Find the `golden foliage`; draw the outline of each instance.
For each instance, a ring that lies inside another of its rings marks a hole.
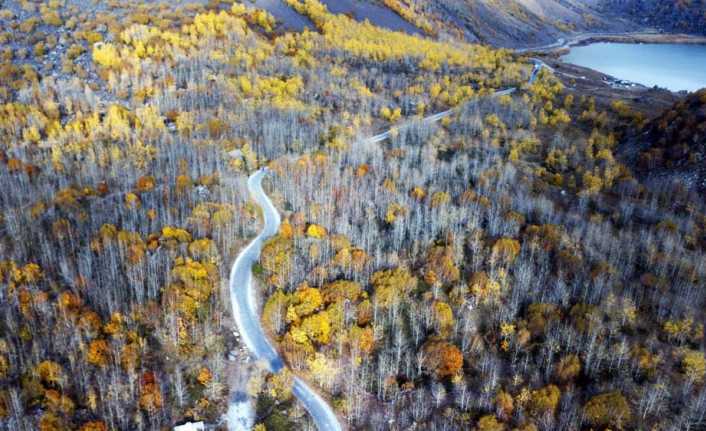
[[[506,430],[506,426],[501,422],[500,423],[494,415],[486,415],[481,417],[475,429],[477,431],[502,431]]]
[[[125,206],[128,208],[135,209],[140,207],[141,206],[141,202],[139,196],[133,193],[127,193],[125,196]]]
[[[536,415],[542,415],[546,413],[553,414],[557,409],[561,396],[561,392],[557,386],[553,385],[549,385],[542,388],[531,391],[529,402],[529,411]]]
[[[422,15],[418,13],[414,10],[413,3],[409,2],[402,2],[398,0],[383,0],[383,3],[388,7],[393,10],[407,21],[413,24],[424,31],[427,35],[435,35],[436,33],[431,22]]]
[[[120,353],[120,363],[122,367],[125,371],[130,371],[136,369],[140,362],[141,355],[141,351],[139,343],[133,342],[124,345]]]
[[[0,355],[0,379],[4,379],[7,375],[9,370],[9,363],[7,357],[4,355]]]
[[[700,383],[706,375],[706,359],[703,352],[696,350],[686,350],[682,358],[681,365],[684,373],[689,379]]]
[[[597,426],[608,427],[606,426],[614,427],[620,430],[631,421],[631,410],[628,402],[621,392],[617,391],[613,391],[595,396],[590,399],[584,407],[583,411],[586,418],[590,424]]]
[[[374,296],[376,304],[384,308],[389,307],[399,302],[417,287],[418,280],[405,268],[395,268],[395,269],[379,271],[372,274],[370,281],[374,289]]]
[[[204,367],[203,367],[201,368],[200,368],[196,378],[197,382],[203,386],[207,386],[213,379],[213,378],[212,374],[208,368]]]
[[[303,284],[295,291],[291,298],[289,307],[286,314],[287,322],[299,322],[302,317],[309,316],[321,307],[323,303],[322,295],[319,289],[312,288],[305,284]]]
[[[695,342],[698,334],[700,326],[694,322],[694,318],[687,317],[682,319],[668,320],[663,325],[663,330],[671,339],[682,340],[693,338]]]
[[[447,283],[452,283],[457,282],[460,278],[460,270],[456,265],[454,261],[453,248],[446,246],[435,246],[430,248],[427,257],[427,262],[425,267],[426,271],[433,271],[436,276],[440,277],[442,282]]]
[[[425,190],[421,187],[418,186],[413,188],[410,192],[410,196],[416,200],[421,202],[422,201],[423,201],[427,194]]]
[[[439,335],[443,336],[447,336],[450,332],[454,324],[454,319],[453,312],[451,308],[447,303],[440,301],[434,301],[432,307],[434,319],[436,325],[438,329]]]
[[[513,398],[511,394],[500,389],[496,395],[495,402],[498,413],[500,417],[505,418],[509,418],[512,414],[514,410],[514,402]]]
[[[321,239],[326,237],[327,235],[327,231],[324,227],[314,224],[310,224],[307,229],[306,233],[309,237],[317,239]]]
[[[293,376],[292,372],[289,369],[285,368],[277,373],[269,376],[267,380],[267,385],[270,395],[279,400],[283,401],[287,401],[292,398]]]
[[[92,57],[94,62],[103,67],[110,68],[114,68],[120,66],[122,63],[118,51],[114,45],[110,43],[105,43],[99,42],[94,44],[93,48]]]
[[[322,385],[328,385],[334,380],[338,372],[337,368],[335,363],[327,358],[324,354],[317,352],[314,357],[309,359],[307,363],[310,372],[318,383]]]
[[[489,277],[486,272],[476,272],[471,277],[469,284],[469,289],[470,293],[479,298],[481,302],[493,301],[498,297],[501,292],[501,288],[500,284]]]
[[[6,418],[9,414],[9,409],[6,401],[6,396],[5,392],[0,392],[0,419],[2,419]]]
[[[108,427],[107,426],[104,422],[100,421],[89,421],[82,425],[79,431],[108,431]]]
[[[211,239],[206,238],[202,239],[198,239],[191,242],[188,247],[188,250],[192,258],[199,260],[200,259],[214,259],[218,254],[216,245]]]
[[[318,342],[320,344],[329,344],[331,333],[331,325],[328,312],[323,311],[304,318],[300,326],[301,329],[310,340]]]
[[[279,289],[268,297],[264,305],[261,319],[265,327],[274,332],[276,332],[276,328],[279,321],[284,320],[289,300],[289,295]]]
[[[577,329],[582,332],[588,332],[598,327],[601,323],[599,313],[596,306],[580,303],[573,306],[570,311],[570,315]]]
[[[502,261],[506,263],[512,263],[516,259],[520,252],[521,248],[519,241],[511,238],[501,238],[495,242],[492,248],[492,258],[496,261]]]
[[[149,412],[154,412],[162,407],[163,402],[160,387],[156,380],[156,375],[152,372],[145,372],[142,377],[141,388],[141,392],[139,400],[139,407]]]
[[[124,327],[124,317],[118,312],[114,312],[111,316],[110,320],[103,326],[103,331],[108,335],[114,336],[120,334]]]
[[[321,31],[327,44],[342,50],[350,55],[378,61],[397,60],[407,57],[418,60],[420,67],[429,70],[437,70],[443,65],[490,68],[507,54],[501,50],[495,51],[476,45],[454,44],[439,43],[431,40],[377,27],[367,22],[360,23],[344,15],[336,15],[329,13],[325,5],[316,0],[286,0],[287,3],[299,12],[308,16]]]
[[[90,310],[86,310],[81,313],[78,323],[80,328],[87,334],[91,337],[96,336],[102,325],[100,317],[96,312]]]
[[[398,218],[403,217],[407,214],[407,209],[403,205],[396,203],[390,203],[388,206],[385,217],[385,221],[390,224],[394,223]]]
[[[363,292],[363,288],[360,284],[353,281],[343,280],[338,280],[334,282],[325,284],[321,289],[322,298],[324,303],[329,304],[346,300],[351,302],[355,302],[359,299]]]
[[[283,282],[290,270],[290,264],[293,248],[292,240],[284,237],[280,235],[276,235],[264,244],[260,257],[260,264],[265,271],[269,272],[272,275],[268,281],[275,286],[281,287]]]
[[[529,305],[527,313],[528,328],[534,337],[543,333],[544,333],[547,324],[551,321],[559,319],[561,317],[559,308],[555,305],[551,304],[537,303]]]
[[[286,219],[280,224],[279,231],[279,235],[286,239],[290,239],[294,236],[294,232],[293,228],[288,219]]]
[[[449,192],[443,192],[439,191],[432,194],[431,199],[431,204],[432,208],[440,207],[449,203],[451,199]]]
[[[44,395],[45,399],[45,403],[48,409],[53,412],[61,414],[66,416],[70,416],[73,412],[75,407],[74,403],[69,396],[58,391],[53,389],[50,389],[45,391]]]
[[[171,240],[180,243],[190,243],[192,238],[190,233],[184,229],[166,226],[162,228],[161,240],[168,242]]]
[[[372,327],[368,326],[362,328],[356,325],[352,325],[349,331],[349,338],[352,348],[364,356],[367,356],[371,354],[375,347],[375,341]]]
[[[106,340],[99,339],[97,340],[91,341],[88,347],[87,360],[90,364],[100,367],[105,367],[108,363],[110,352],[110,347]]]
[[[63,418],[51,412],[45,412],[41,417],[39,421],[39,431],[64,431],[68,429]]]
[[[35,371],[38,376],[43,383],[51,385],[62,386],[65,381],[65,376],[62,368],[57,362],[46,360],[39,363],[35,369]]]
[[[562,358],[559,362],[556,367],[556,374],[559,379],[563,381],[570,381],[575,379],[580,374],[581,370],[581,363],[578,355],[574,354],[569,354]]]
[[[176,295],[176,305],[182,316],[190,320],[197,319],[197,310],[201,307],[205,305],[211,296],[219,279],[218,270],[215,264],[209,262],[199,261],[188,258],[177,258],[172,271],[172,275],[177,283],[170,286],[170,291]]]
[[[387,107],[383,107],[380,111],[380,117],[384,119],[389,122],[396,122],[401,116],[402,115],[401,108],[397,108],[391,109]]]

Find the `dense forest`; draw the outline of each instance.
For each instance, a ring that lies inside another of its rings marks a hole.
[[[349,429],[511,430],[648,429],[699,429],[706,425],[706,361],[703,348],[706,266],[706,206],[702,191],[675,181],[643,181],[649,155],[660,151],[660,168],[671,169],[703,138],[703,90],[662,115],[639,110],[631,100],[597,101],[544,68],[531,84],[532,61],[511,51],[441,37],[423,15],[408,17],[425,35],[404,34],[332,13],[318,0],[286,0],[287,5],[312,21],[313,30],[286,32],[270,13],[244,2],[100,2],[11,0],[0,4],[0,430],[162,430],[187,421],[204,421],[217,429],[227,429],[223,417],[232,393],[243,390],[254,400],[256,430],[312,429],[311,420],[291,393],[294,375],[314,385]],[[262,215],[245,188],[249,174],[266,165],[270,170],[264,187],[283,217],[279,233],[267,242],[254,269],[262,302],[262,323],[286,363],[286,371],[274,374],[243,356],[231,309],[227,277],[236,254],[259,232]],[[636,156],[623,151],[630,136],[666,136]],[[372,144],[363,138],[391,128],[389,140]],[[422,118],[450,108],[453,113],[435,124]],[[665,125],[678,116],[684,119],[675,130]],[[681,154],[668,149],[678,134]],[[494,92],[510,88],[516,92],[498,97]]]

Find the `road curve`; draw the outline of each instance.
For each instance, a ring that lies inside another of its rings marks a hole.
[[[304,406],[313,419],[316,426],[319,431],[341,431],[342,428],[336,415],[326,401],[323,399],[302,380],[295,376],[292,392]]]
[[[250,176],[247,183],[248,191],[262,209],[264,222],[263,229],[253,241],[244,249],[240,252],[231,269],[229,282],[231,302],[235,320],[242,338],[248,348],[257,359],[265,361],[272,372],[279,372],[283,367],[283,361],[268,340],[261,326],[256,299],[257,297],[253,281],[252,266],[258,262],[261,250],[265,241],[277,233],[281,221],[280,216],[272,203],[263,191],[261,182],[266,173],[266,169],[261,169]]]
[[[240,252],[231,269],[229,283],[233,314],[241,336],[247,347],[258,360],[264,361],[272,372],[279,372],[285,366],[282,359],[269,341],[261,325],[257,304],[257,296],[253,280],[252,267],[259,259],[264,242],[277,233],[281,222],[280,215],[262,188],[262,181],[268,172],[267,167],[257,171],[250,176],[247,183],[248,191],[262,210],[264,223],[262,230],[254,240]],[[313,419],[319,431],[341,431],[342,428],[334,411],[322,398],[299,378],[294,378],[293,393],[302,403]],[[235,408],[235,404],[242,401],[232,399],[230,408]]]

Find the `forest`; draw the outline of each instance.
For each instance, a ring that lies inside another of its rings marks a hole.
[[[314,30],[286,32],[271,14],[246,2],[101,2],[9,0],[0,4],[0,429],[54,431],[163,430],[188,421],[204,421],[215,429],[229,429],[223,418],[233,393],[244,390],[253,401],[256,431],[314,429],[311,419],[292,393],[292,378],[302,378],[327,400],[347,429],[516,430],[648,429],[695,430],[706,425],[706,367],[703,312],[706,298],[706,205],[701,192],[671,181],[643,184],[641,174],[650,151],[644,149],[636,166],[626,162],[620,146],[625,136],[655,130],[663,118],[639,111],[626,99],[606,104],[576,90],[545,68],[531,84],[532,60],[510,50],[438,37],[437,26],[402,0],[384,3],[424,31],[422,36],[396,32],[330,12],[319,0],[286,0],[287,5],[313,22]],[[263,166],[270,169],[264,187],[284,220],[277,235],[267,242],[253,270],[262,304],[262,324],[287,366],[278,374],[247,358],[232,315],[227,277],[236,256],[260,230],[263,215],[246,190],[248,176]],[[683,127],[702,134],[703,117],[683,115]],[[364,139],[389,128],[391,138],[373,145]],[[451,108],[453,113],[435,124],[422,118]],[[702,106],[706,98],[703,90],[688,102]],[[494,92],[510,88],[516,92],[497,97]],[[686,137],[678,146],[689,153]]]

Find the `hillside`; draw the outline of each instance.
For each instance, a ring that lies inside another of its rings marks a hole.
[[[600,8],[605,12],[622,15],[640,24],[656,27],[669,32],[678,32],[702,34],[706,34],[706,2],[701,0],[605,0]]]
[[[500,2],[493,0],[457,0],[423,1],[378,0],[372,1],[350,0],[341,1],[323,0],[324,4],[333,12],[346,14],[358,20],[368,20],[373,24],[395,30],[424,34],[435,37],[462,39],[473,42],[481,42],[499,46],[534,46],[552,43],[558,38],[574,32],[625,28],[625,24],[615,19],[606,19],[596,13],[594,2],[551,0],[511,0]],[[266,9],[291,28],[300,29],[308,24],[305,16],[292,16],[284,0],[256,0],[255,5]]]
[[[562,38],[568,38],[577,34],[623,32],[648,29],[657,29],[670,32],[702,33],[706,31],[706,15],[701,0],[691,2],[635,0],[626,1],[608,0],[442,0],[435,1],[415,0],[347,0],[343,1],[323,0],[324,4],[334,13],[344,13],[360,21],[368,20],[375,25],[414,34],[423,34],[444,39],[453,38],[505,47],[532,47],[548,45]],[[290,28],[299,30],[305,27],[313,28],[313,24],[304,16],[293,13],[284,0],[254,0],[256,6],[266,9]]]
[[[454,29],[468,38],[495,45],[515,47],[520,46],[533,46],[551,43],[568,34],[589,31],[606,31],[620,27],[625,29],[625,24],[615,19],[609,19],[597,13],[592,1],[532,0],[509,0],[500,2],[493,0],[451,0],[407,2],[386,0],[381,2],[404,16],[422,15],[428,18],[432,28],[441,33]],[[415,7],[409,7],[410,2]]]
[[[637,171],[651,182],[673,181],[681,184],[688,188],[706,191],[706,89],[689,96],[668,109],[661,115],[645,124],[641,129],[627,136],[620,152],[631,166],[636,166]]]
[[[706,33],[706,3],[702,0],[687,1],[671,0],[510,0],[503,1],[487,0],[454,0],[420,1],[381,0],[380,2],[423,29],[425,20],[419,16],[426,17],[426,22],[430,23],[427,28],[433,28],[442,34],[452,28],[457,29],[469,39],[502,46],[519,47],[545,45],[553,42],[560,38],[582,33],[621,32],[650,28],[664,31],[701,34]]]

